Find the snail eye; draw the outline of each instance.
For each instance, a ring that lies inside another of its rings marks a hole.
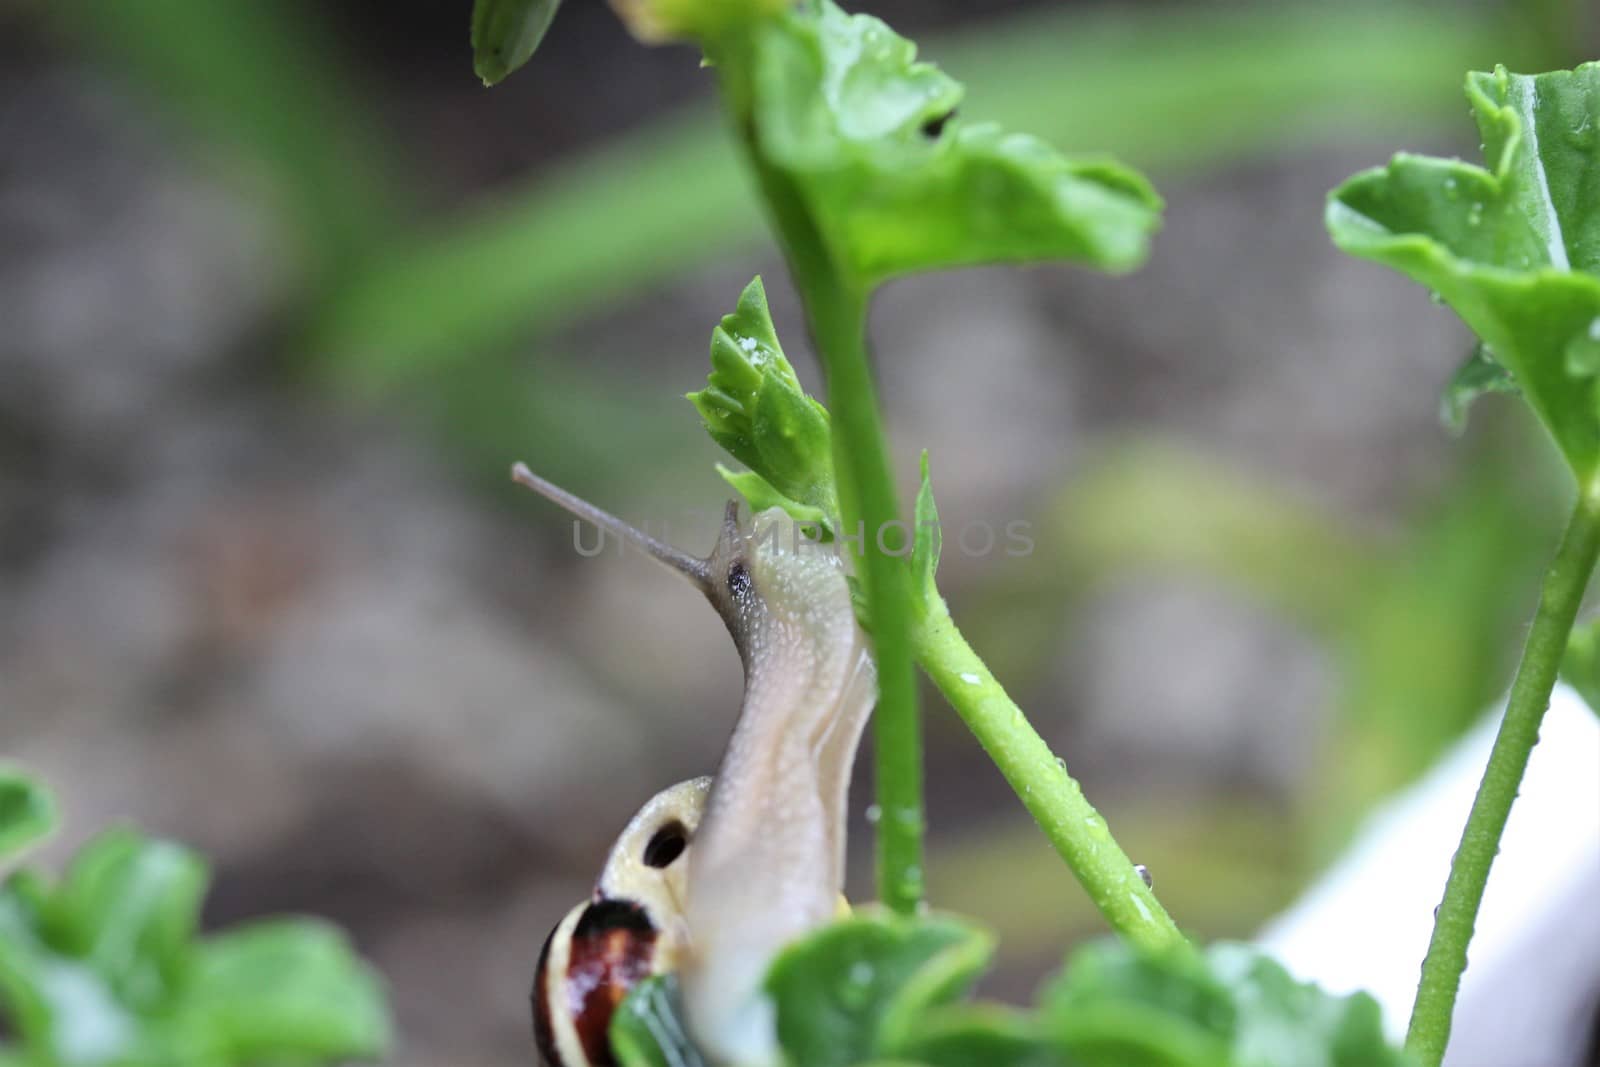
[[[688,842],[688,832],[683,823],[673,820],[654,833],[644,849],[643,861],[647,866],[658,869],[663,869],[671,865],[684,851]]]
[[[743,597],[749,593],[752,583],[748,570],[743,562],[733,564],[728,573],[727,582],[730,592],[736,597]]]

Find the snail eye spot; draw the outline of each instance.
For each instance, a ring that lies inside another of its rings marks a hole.
[[[737,597],[743,597],[749,593],[752,583],[747,567],[742,563],[734,563],[729,569],[727,581],[730,592]]]
[[[647,843],[643,855],[643,861],[647,866],[658,869],[663,869],[669,866],[683,854],[688,842],[688,831],[681,822],[674,820],[655,832]]]

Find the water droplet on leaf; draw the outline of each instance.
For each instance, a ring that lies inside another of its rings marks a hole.
[[[1569,373],[1586,377],[1600,374],[1600,315],[1589,321],[1587,326],[1569,339],[1564,351],[1566,367]]]

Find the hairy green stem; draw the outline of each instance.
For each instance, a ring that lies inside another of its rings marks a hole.
[[[1503,719],[1451,867],[1424,963],[1405,1044],[1423,1067],[1439,1067],[1449,1040],[1453,1012],[1479,907],[1502,834],[1538,735],[1580,603],[1600,550],[1600,502],[1581,494],[1556,556],[1544,580],[1541,596]]]
[[[923,750],[911,640],[911,590],[895,532],[909,529],[900,523],[893,476],[866,344],[866,289],[839,269],[800,192],[782,170],[770,165],[762,155],[750,113],[751,74],[746,65],[751,50],[747,43],[734,41],[709,51],[719,71],[722,93],[804,305],[810,331],[827,380],[827,404],[832,416],[832,445],[843,523],[841,540],[855,547],[872,620],[871,635],[878,670],[879,698],[873,719],[877,801],[881,815],[877,830],[877,882],[881,901],[896,912],[910,915],[920,907],[924,892]]]
[[[942,598],[932,594],[923,623],[913,636],[917,661],[969,727],[1112,928],[1129,943],[1150,951],[1180,950],[1189,944],[1111,834],[1108,826],[1067,771],[957,629]]]
[[[845,473],[840,483],[844,523],[840,538],[848,545],[859,539],[857,558],[873,624],[871,634],[878,668],[879,700],[873,718],[877,802],[879,806],[877,874],[881,900],[894,911],[911,914],[924,898],[923,837],[923,747],[910,640],[910,588],[904,560],[892,554],[910,543],[900,523],[892,472],[864,340],[864,303],[844,292],[803,287],[812,330],[827,376],[829,406],[832,413],[835,469]]]

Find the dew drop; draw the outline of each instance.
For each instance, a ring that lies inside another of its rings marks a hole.
[[[1153,878],[1147,866],[1142,864],[1135,864],[1135,870],[1143,881],[1147,888],[1153,889]]]
[[[868,823],[875,825],[881,821],[882,817],[882,809],[880,805],[876,804],[872,804],[866,810],[865,815]]]
[[[1567,342],[1564,353],[1567,370],[1575,375],[1590,376],[1600,374],[1600,316],[1597,316]]]
[[[1065,772],[1066,769],[1066,763],[1063,757],[1056,757],[1055,762],[1058,768]]]
[[[871,964],[864,961],[857,961],[851,965],[846,975],[846,979],[838,988],[838,998],[846,1008],[859,1009],[866,1005],[870,997],[875,974],[874,969]]]

